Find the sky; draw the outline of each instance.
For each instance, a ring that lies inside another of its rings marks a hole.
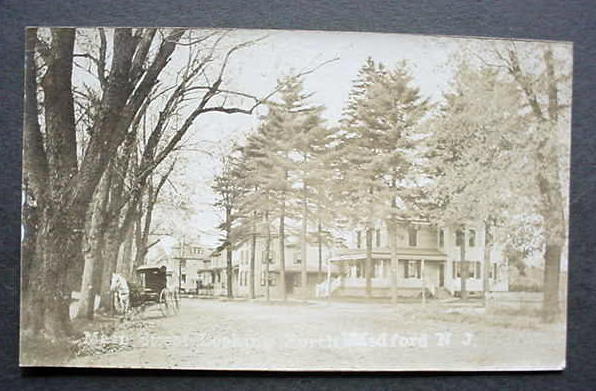
[[[454,73],[452,57],[475,45],[484,45],[488,40],[419,35],[339,32],[245,30],[235,30],[228,38],[229,44],[266,37],[253,46],[242,49],[234,54],[226,71],[225,88],[248,93],[258,97],[265,96],[275,88],[277,79],[282,76],[311,69],[329,60],[338,59],[322,66],[304,77],[305,91],[314,93],[310,100],[314,104],[320,104],[326,108],[323,115],[329,125],[335,125],[340,118],[358,71],[368,57],[389,67],[406,60],[414,80],[422,95],[436,102],[449,87],[449,82]],[[260,116],[264,114],[264,108],[258,108],[253,115],[209,113],[198,118],[185,141],[215,155],[197,151],[184,152],[185,167],[178,169],[177,178],[185,182],[185,186],[191,190],[190,199],[193,212],[188,221],[190,225],[184,230],[195,238],[200,234],[200,241],[206,246],[217,246],[221,233],[217,228],[221,221],[221,213],[212,206],[215,197],[210,188],[211,182],[219,167],[216,154],[226,150],[233,140],[241,140],[246,133],[257,127]],[[171,67],[176,68],[186,61],[184,56],[173,57]],[[161,218],[177,218],[167,213],[160,213]]]
[[[266,37],[256,44],[235,53],[226,71],[225,88],[249,93],[255,96],[265,96],[274,89],[279,78],[289,74],[318,68],[304,77],[304,89],[314,94],[309,101],[325,106],[323,116],[329,125],[335,125],[340,118],[358,71],[369,57],[390,67],[403,60],[407,61],[415,83],[420,89],[422,95],[436,101],[447,88],[453,72],[448,60],[462,42],[454,38],[398,34],[298,31],[236,30],[228,37],[231,43]],[[219,167],[218,158],[203,152],[184,152],[186,165],[178,170],[177,178],[193,191],[190,197],[193,212],[188,221],[190,225],[184,231],[186,235],[199,237],[202,244],[212,247],[218,244],[221,233],[217,228],[221,221],[221,212],[212,207],[215,197],[209,186]],[[200,116],[189,132],[186,143],[214,153],[222,152],[235,140],[239,140],[258,125],[260,116],[264,114],[264,108],[260,108],[252,115],[237,114],[231,115],[217,113]],[[174,57],[171,67],[176,68],[186,61],[185,56]],[[175,218],[166,212],[158,214],[164,219]]]

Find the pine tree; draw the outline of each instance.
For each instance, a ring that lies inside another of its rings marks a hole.
[[[323,107],[309,104],[308,99],[311,95],[303,92],[302,80],[297,78],[289,78],[287,86],[288,90],[292,91],[292,95],[295,100],[291,128],[295,130],[292,139],[292,149],[289,156],[293,165],[292,176],[293,198],[291,204],[296,207],[295,215],[300,216],[302,229],[300,234],[301,250],[301,284],[304,298],[308,296],[307,286],[308,245],[310,240],[308,228],[309,222],[317,219],[319,251],[319,269],[321,268],[322,258],[321,198],[322,188],[326,170],[324,157],[332,141],[333,131],[324,126],[321,114]],[[319,209],[318,218],[312,212],[313,207]]]
[[[412,78],[407,70],[407,65],[402,62],[393,70],[388,69],[382,64],[376,64],[370,57],[361,69],[351,93],[342,123],[342,158],[345,162],[344,167],[348,170],[343,173],[344,188],[338,197],[352,206],[350,215],[352,220],[365,226],[366,234],[366,256],[365,271],[367,296],[371,297],[372,257],[372,236],[375,222],[385,218],[388,227],[392,254],[393,298],[396,298],[396,284],[397,262],[395,235],[395,220],[400,214],[403,218],[410,213],[403,203],[411,196],[407,184],[415,160],[410,151],[414,144],[417,126],[429,108],[428,102],[421,97],[417,88],[411,86]],[[398,211],[398,204],[403,207]]]
[[[233,298],[233,276],[232,251],[234,247],[233,232],[232,228],[235,220],[239,202],[243,195],[244,188],[237,174],[239,172],[236,168],[237,161],[237,157],[230,155],[223,157],[221,161],[222,165],[222,171],[219,175],[215,177],[212,188],[219,198],[214,205],[224,210],[225,216],[225,220],[221,226],[225,234],[222,245],[219,247],[219,251],[226,250],[227,259],[226,260],[226,277],[227,297]]]

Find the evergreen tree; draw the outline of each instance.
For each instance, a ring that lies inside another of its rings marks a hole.
[[[232,233],[232,229],[240,199],[242,198],[244,188],[237,174],[239,172],[236,168],[237,161],[237,157],[230,155],[222,157],[222,171],[219,175],[215,177],[212,188],[219,198],[214,205],[224,210],[225,216],[225,220],[221,226],[225,234],[222,245],[218,249],[219,251],[226,250],[227,259],[226,260],[226,277],[227,297],[233,298],[233,276],[232,253],[234,246]]]
[[[421,98],[418,89],[412,86],[412,78],[407,69],[407,65],[402,62],[393,70],[385,68],[384,64],[376,64],[370,57],[361,69],[351,93],[342,123],[342,154],[345,170],[342,175],[343,189],[338,195],[350,210],[351,220],[365,226],[366,240],[366,254],[365,272],[367,297],[371,295],[372,259],[372,238],[375,222],[384,218],[389,229],[390,245],[392,252],[393,299],[396,298],[396,283],[397,261],[395,234],[395,222],[398,217],[406,217],[411,213],[406,204],[411,195],[410,177],[415,157],[411,152],[416,140],[417,126],[429,108],[428,102]]]

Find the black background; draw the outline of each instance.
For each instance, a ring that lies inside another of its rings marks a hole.
[[[329,1],[226,0],[212,1],[124,0],[68,1],[0,0],[0,174],[0,372],[0,388],[7,389],[94,390],[99,389],[187,390],[192,389],[270,389],[287,388],[300,390],[321,389],[379,389],[490,390],[529,389],[552,390],[571,389],[584,391],[596,389],[596,369],[594,353],[596,349],[594,246],[596,240],[594,207],[596,144],[594,135],[596,91],[596,1],[427,1],[365,1],[351,0]],[[486,36],[574,41],[574,56],[571,205],[568,344],[567,369],[560,373],[488,373],[466,374],[432,373],[386,374],[293,374],[184,371],[76,370],[59,369],[27,371],[18,369],[18,286],[22,104],[24,28],[28,25],[90,26],[181,26],[336,30]]]

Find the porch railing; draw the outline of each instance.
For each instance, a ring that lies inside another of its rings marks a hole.
[[[338,289],[341,285],[342,281],[342,277],[331,278],[331,280],[327,279],[319,284],[316,285],[315,289],[316,289],[315,293],[316,297],[328,297],[332,295],[334,291]]]

